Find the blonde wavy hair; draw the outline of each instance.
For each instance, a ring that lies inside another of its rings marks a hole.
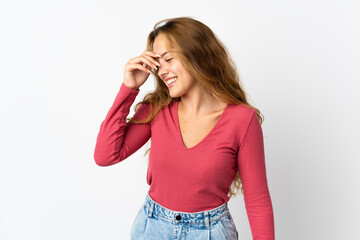
[[[244,91],[237,72],[236,67],[226,48],[209,27],[197,20],[191,17],[167,18],[158,22],[154,25],[154,29],[148,34],[146,49],[152,51],[155,38],[160,34],[165,35],[167,52],[170,52],[181,61],[186,70],[198,81],[204,86],[204,90],[217,99],[228,104],[243,104],[255,110],[261,125],[265,117],[260,111],[248,103],[246,91]],[[156,90],[146,94],[143,100],[135,105],[134,110],[137,111],[141,104],[150,104],[150,110],[148,116],[141,120],[137,120],[132,117],[127,119],[129,123],[147,123],[152,121],[156,116],[159,111],[173,101],[179,101],[181,97],[172,98],[166,85],[157,74],[156,70],[153,70],[156,81]],[[238,170],[230,187],[228,195],[230,198],[238,194],[239,188],[243,194],[241,178]],[[149,153],[150,148],[146,151],[144,156]]]

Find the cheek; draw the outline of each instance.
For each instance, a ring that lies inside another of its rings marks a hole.
[[[177,60],[173,59],[173,61],[171,63],[171,68],[180,73],[180,72],[184,72],[185,70],[185,69],[181,62]]]

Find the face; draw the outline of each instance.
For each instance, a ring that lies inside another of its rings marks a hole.
[[[167,51],[165,44],[165,37],[160,34],[154,40],[153,48],[153,52],[162,56],[163,57],[155,59],[161,64],[158,67],[158,75],[165,83],[169,90],[170,96],[174,98],[179,97],[187,93],[196,83],[196,82],[186,69],[184,67],[179,59],[175,57],[172,53]],[[172,78],[176,81],[172,83],[167,82]]]

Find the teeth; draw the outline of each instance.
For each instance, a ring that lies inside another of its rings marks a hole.
[[[168,85],[176,81],[177,79],[177,77],[173,77],[175,78],[172,78],[169,80],[167,82]]]

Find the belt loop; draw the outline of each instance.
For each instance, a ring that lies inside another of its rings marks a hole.
[[[209,213],[207,210],[205,213],[204,211],[205,225],[208,230],[210,227],[210,223],[209,225],[210,219]]]
[[[149,209],[148,216],[149,217],[151,218],[153,215],[154,207],[154,203],[155,202],[151,201],[151,205]]]

